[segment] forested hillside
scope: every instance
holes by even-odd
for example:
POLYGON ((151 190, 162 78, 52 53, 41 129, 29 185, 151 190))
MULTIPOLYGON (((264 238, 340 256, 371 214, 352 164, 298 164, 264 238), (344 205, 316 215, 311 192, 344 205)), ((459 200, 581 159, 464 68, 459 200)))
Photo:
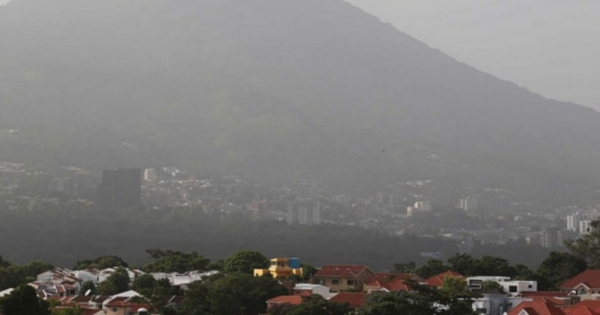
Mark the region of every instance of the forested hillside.
POLYGON ((513 190, 518 198, 551 203, 594 198, 600 177, 600 115, 589 108, 548 100, 456 61, 340 0, 240 1, 204 0, 125 0, 15 0, 0 8, 0 41, 3 47, 0 62, 0 130, 17 129, 19 133, 0 133, 0 160, 24 161, 43 166, 71 164, 96 169, 125 166, 164 165, 186 166, 202 173, 236 174, 268 183, 288 183, 299 172, 310 171, 318 174, 323 188, 334 190, 374 190, 389 183, 405 180, 432 179, 446 194, 444 202, 454 201, 468 187, 501 187, 513 190))

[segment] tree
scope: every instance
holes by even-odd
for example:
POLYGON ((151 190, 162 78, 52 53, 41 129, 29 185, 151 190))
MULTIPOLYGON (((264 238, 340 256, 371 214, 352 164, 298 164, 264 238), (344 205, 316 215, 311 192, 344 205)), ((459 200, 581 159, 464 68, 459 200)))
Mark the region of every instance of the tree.
POLYGON ((24 277, 29 281, 34 281, 36 278, 38 274, 54 269, 54 266, 45 262, 37 260, 33 260, 22 266, 21 267, 21 271, 24 277))
POLYGON ((482 287, 482 292, 487 292, 495 290, 497 290, 501 292, 504 292, 504 289, 498 282, 494 281, 484 281, 482 287))
POLYGON ((19 266, 13 265, 7 266, 9 267, 0 268, 0 290, 4 290, 9 288, 13 288, 26 282, 26 280, 23 276, 21 270, 19 266))
POLYGON ((104 256, 98 257, 93 260, 85 260, 77 261, 76 266, 73 268, 76 270, 80 270, 92 268, 101 269, 120 267, 129 268, 128 264, 121 258, 117 256, 111 256, 104 256))
POLYGON ((145 250, 150 256, 153 262, 145 265, 142 269, 147 272, 174 272, 183 273, 189 271, 198 270, 202 271, 207 270, 210 263, 209 259, 195 252, 192 252, 188 254, 178 251, 155 249, 145 250))
POLYGON ((471 296, 471 291, 468 289, 466 281, 464 278, 450 277, 445 277, 443 280, 443 284, 442 291, 452 296, 464 296, 466 297, 471 296))
POLYGON ((124 268, 118 268, 115 272, 99 285, 97 290, 99 294, 106 295, 113 295, 124 292, 129 290, 129 283, 130 281, 128 273, 124 268))
POLYGON ((395 272, 404 273, 415 273, 417 268, 415 262, 411 262, 407 263, 398 263, 394 264, 395 272))
POLYGON ((188 289, 185 293, 184 298, 181 305, 179 309, 179 315, 205 315, 210 314, 210 310, 211 306, 209 292, 209 285, 203 281, 196 281, 189 284, 188 289))
POLYGON ((82 285, 79 291, 80 296, 81 295, 85 295, 88 291, 89 289, 90 293, 88 293, 92 295, 96 294, 97 290, 96 286, 93 281, 85 281, 82 285))
POLYGON ((269 313, 271 315, 343 315, 348 314, 348 305, 330 302, 319 295, 314 295, 301 298, 303 299, 302 304, 295 306, 285 304, 271 309, 269 313))
POLYGON ((152 291, 154 288, 156 284, 156 279, 150 274, 146 274, 138 276, 134 279, 133 286, 133 290, 134 290, 140 293, 145 296, 147 296, 147 293, 152 291))
POLYGON ((209 270, 223 271, 224 269, 224 260, 220 260, 216 261, 213 261, 209 263, 206 269, 209 270))
POLYGON ((145 296, 152 306, 154 308, 158 310, 165 311, 164 307, 168 298, 172 297, 173 295, 177 295, 183 293, 178 291, 180 289, 171 285, 169 280, 165 278, 156 280, 151 288, 142 289, 141 293, 145 296))
POLYGON ((594 269, 600 269, 600 220, 593 220, 591 224, 589 231, 576 240, 569 240, 565 241, 565 244, 570 251, 575 255, 585 260, 589 268, 594 269))
POLYGON ((224 269, 227 272, 237 272, 235 271, 243 272, 249 274, 253 274, 253 269, 264 268, 269 268, 269 260, 263 255, 257 251, 243 250, 245 251, 239 251, 230 256, 225 262, 224 269))
POLYGON ((588 268, 586 261, 580 257, 569 253, 561 252, 553 252, 539 265, 537 272, 541 279, 545 279, 548 284, 546 290, 553 290, 558 289, 558 286, 563 282, 584 271, 588 268))
POLYGON ((475 259, 468 254, 460 254, 458 253, 448 258, 447 262, 452 270, 457 272, 465 276, 474 276, 472 270, 474 263, 475 259))
POLYGON ((302 270, 303 270, 302 275, 302 280, 307 281, 311 280, 314 275, 318 270, 313 266, 309 264, 301 264, 302 270))
POLYGON ((2 257, 1 255, 0 257, 0 268, 5 267, 7 267, 11 265, 11 263, 7 261, 5 261, 2 257))
POLYGON ((428 278, 439 274, 449 270, 450 268, 444 264, 441 260, 434 259, 430 259, 424 265, 420 267, 415 270, 416 274, 424 278, 428 278))
POLYGON ((411 292, 392 292, 388 293, 378 292, 369 295, 366 300, 365 305, 358 310, 358 315, 395 315, 399 314, 406 315, 421 315, 425 314, 432 315, 476 315, 472 308, 472 299, 460 295, 456 295, 426 286, 421 285, 413 281, 407 281, 407 283, 415 291, 411 292))
POLYGON ((0 298, 0 310, 2 314, 7 315, 51 315, 48 303, 38 298, 37 294, 34 288, 28 285, 22 285, 18 287, 7 296, 0 298))
POLYGON ((498 257, 490 256, 485 255, 480 259, 474 259, 471 271, 472 275, 494 275, 499 276, 514 277, 516 274, 516 270, 510 264, 506 259, 498 257))
POLYGON ((211 310, 213 314, 228 314, 251 315, 261 314, 265 312, 267 300, 280 295, 285 295, 289 292, 274 279, 269 277, 255 277, 249 274, 237 272, 217 279, 209 285, 209 291, 211 310))

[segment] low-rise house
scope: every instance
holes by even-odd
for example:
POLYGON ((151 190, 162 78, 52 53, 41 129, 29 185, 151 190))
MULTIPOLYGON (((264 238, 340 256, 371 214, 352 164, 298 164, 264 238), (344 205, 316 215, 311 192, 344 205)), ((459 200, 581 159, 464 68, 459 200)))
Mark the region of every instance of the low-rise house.
POLYGON ((114 301, 119 301, 124 302, 129 301, 133 298, 138 297, 142 297, 142 295, 135 291, 131 290, 129 291, 123 292, 116 295, 111 296, 103 301, 102 304, 102 309, 106 309, 108 304, 114 301))
POLYGON ((499 283, 502 287, 504 291, 513 296, 516 296, 521 293, 526 292, 537 292, 537 281, 532 281, 512 280, 510 281, 505 281, 499 283))
POLYGON ((110 296, 102 295, 94 295, 90 301, 88 303, 88 308, 97 308, 102 309, 103 305, 106 300, 110 299, 110 296))
POLYGON ((324 265, 314 276, 314 280, 323 285, 330 287, 332 292, 351 291, 359 292, 363 291, 365 280, 375 275, 376 274, 366 266, 362 265, 324 265))
POLYGON ((275 307, 277 307, 283 305, 293 305, 291 306, 299 305, 301 304, 303 300, 303 296, 299 295, 283 295, 285 296, 280 296, 267 300, 267 309, 268 311, 275 307))
POLYGON ((472 292, 479 293, 482 291, 486 282, 495 282, 499 283, 501 282, 510 280, 510 277, 494 276, 476 276, 474 277, 468 277, 467 280, 467 285, 468 287, 472 292))
POLYGON ((568 315, 596 315, 600 314, 600 301, 596 300, 586 300, 581 302, 564 309, 564 312, 568 315))
POLYGON ((363 305, 368 294, 360 292, 342 292, 337 294, 328 300, 331 302, 342 304, 347 304, 350 311, 353 311, 359 308, 363 305))
POLYGON ((150 273, 156 280, 168 279, 171 285, 177 286, 186 285, 193 282, 201 280, 206 277, 208 277, 219 273, 219 271, 213 271, 203 272, 195 271, 191 271, 183 274, 175 273, 150 273))
POLYGON ((523 302, 529 302, 533 301, 533 298, 527 297, 513 297, 497 289, 493 289, 483 293, 473 301, 473 308, 477 313, 479 315, 502 315, 509 311, 523 302))
POLYGON ((184 297, 185 296, 179 296, 175 295, 167 299, 165 303, 165 307, 168 308, 175 310, 178 310, 182 303, 183 303, 184 297))
POLYGON ((106 315, 130 315, 134 314, 139 315, 149 315, 148 310, 152 307, 147 304, 135 303, 128 300, 123 301, 119 298, 112 301, 107 304, 104 310, 106 315))
POLYGON ((303 271, 300 265, 300 260, 297 258, 274 258, 270 260, 270 265, 268 269, 254 269, 254 275, 257 276, 270 275, 276 279, 285 279, 289 278, 294 275, 300 277, 303 275, 303 271))
POLYGON ((577 275, 572 278, 567 280, 559 285, 559 290, 572 293, 577 295, 590 297, 591 296, 596 296, 600 294, 600 270, 595 270, 589 269, 577 275))
POLYGON ((522 292, 517 295, 517 297, 525 298, 529 298, 535 301, 547 301, 553 303, 559 307, 567 307, 576 304, 580 302, 580 298, 578 296, 569 294, 568 292, 554 291, 537 291, 533 292, 522 292))
MULTIPOLYGON (((99 271, 98 276, 97 274, 98 283, 100 283, 104 281, 109 277, 115 272, 116 272, 118 268, 116 267, 114 268, 107 268, 99 271)), ((127 272, 130 279, 132 281, 137 277, 146 273, 138 269, 134 269, 132 270, 128 268, 122 268, 127 272)))
POLYGON ((305 296, 310 295, 314 295, 316 294, 321 296, 326 299, 328 299, 331 297, 330 288, 326 286, 317 284, 310 284, 300 283, 295 285, 292 289, 292 294, 295 295, 305 296))
POLYGON ((449 278, 465 279, 463 275, 454 271, 449 270, 439 274, 431 277, 425 280, 425 284, 429 286, 439 288, 443 288, 444 284, 444 279, 449 278))
POLYGON ((3 297, 10 294, 14 289, 10 288, 2 291, 0 291, 0 297, 3 297))
POLYGON ((412 281, 418 283, 424 282, 425 280, 419 276, 415 274, 405 273, 379 273, 365 280, 365 284, 363 290, 364 292, 369 293, 380 291, 384 292, 405 291, 412 291, 412 288, 406 284, 406 281, 412 281))
POLYGON ((523 302, 518 305, 508 312, 508 315, 565 315, 565 312, 564 312, 552 303, 548 302, 540 302, 532 301, 530 302, 523 302))

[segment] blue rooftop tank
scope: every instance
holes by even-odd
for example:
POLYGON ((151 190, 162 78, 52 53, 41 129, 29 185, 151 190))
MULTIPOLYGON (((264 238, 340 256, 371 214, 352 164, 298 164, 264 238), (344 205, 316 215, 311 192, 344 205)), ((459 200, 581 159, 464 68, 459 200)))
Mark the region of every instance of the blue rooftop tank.
POLYGON ((289 264, 290 268, 296 269, 301 268, 300 265, 300 259, 298 258, 290 258, 289 260, 289 264))

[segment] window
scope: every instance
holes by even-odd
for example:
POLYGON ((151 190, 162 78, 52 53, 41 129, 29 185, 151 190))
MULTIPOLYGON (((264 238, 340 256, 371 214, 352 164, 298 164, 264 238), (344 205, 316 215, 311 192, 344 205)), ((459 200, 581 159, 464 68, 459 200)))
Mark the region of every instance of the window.
POLYGON ((337 279, 333 279, 332 281, 332 285, 339 285, 339 280, 337 279))
POLYGON ((352 286, 356 285, 356 281, 354 280, 347 280, 347 285, 352 286))
POLYGON ((319 280, 319 284, 322 285, 326 284, 325 283, 325 281, 323 280, 319 280))
POLYGON ((112 310, 113 313, 116 313, 117 312, 117 308, 115 307, 113 307, 112 310))
POLYGON ((509 286, 509 292, 511 293, 515 293, 519 290, 517 290, 517 286, 509 286))
POLYGON ((533 287, 530 283, 528 286, 529 289, 532 289, 533 287))

